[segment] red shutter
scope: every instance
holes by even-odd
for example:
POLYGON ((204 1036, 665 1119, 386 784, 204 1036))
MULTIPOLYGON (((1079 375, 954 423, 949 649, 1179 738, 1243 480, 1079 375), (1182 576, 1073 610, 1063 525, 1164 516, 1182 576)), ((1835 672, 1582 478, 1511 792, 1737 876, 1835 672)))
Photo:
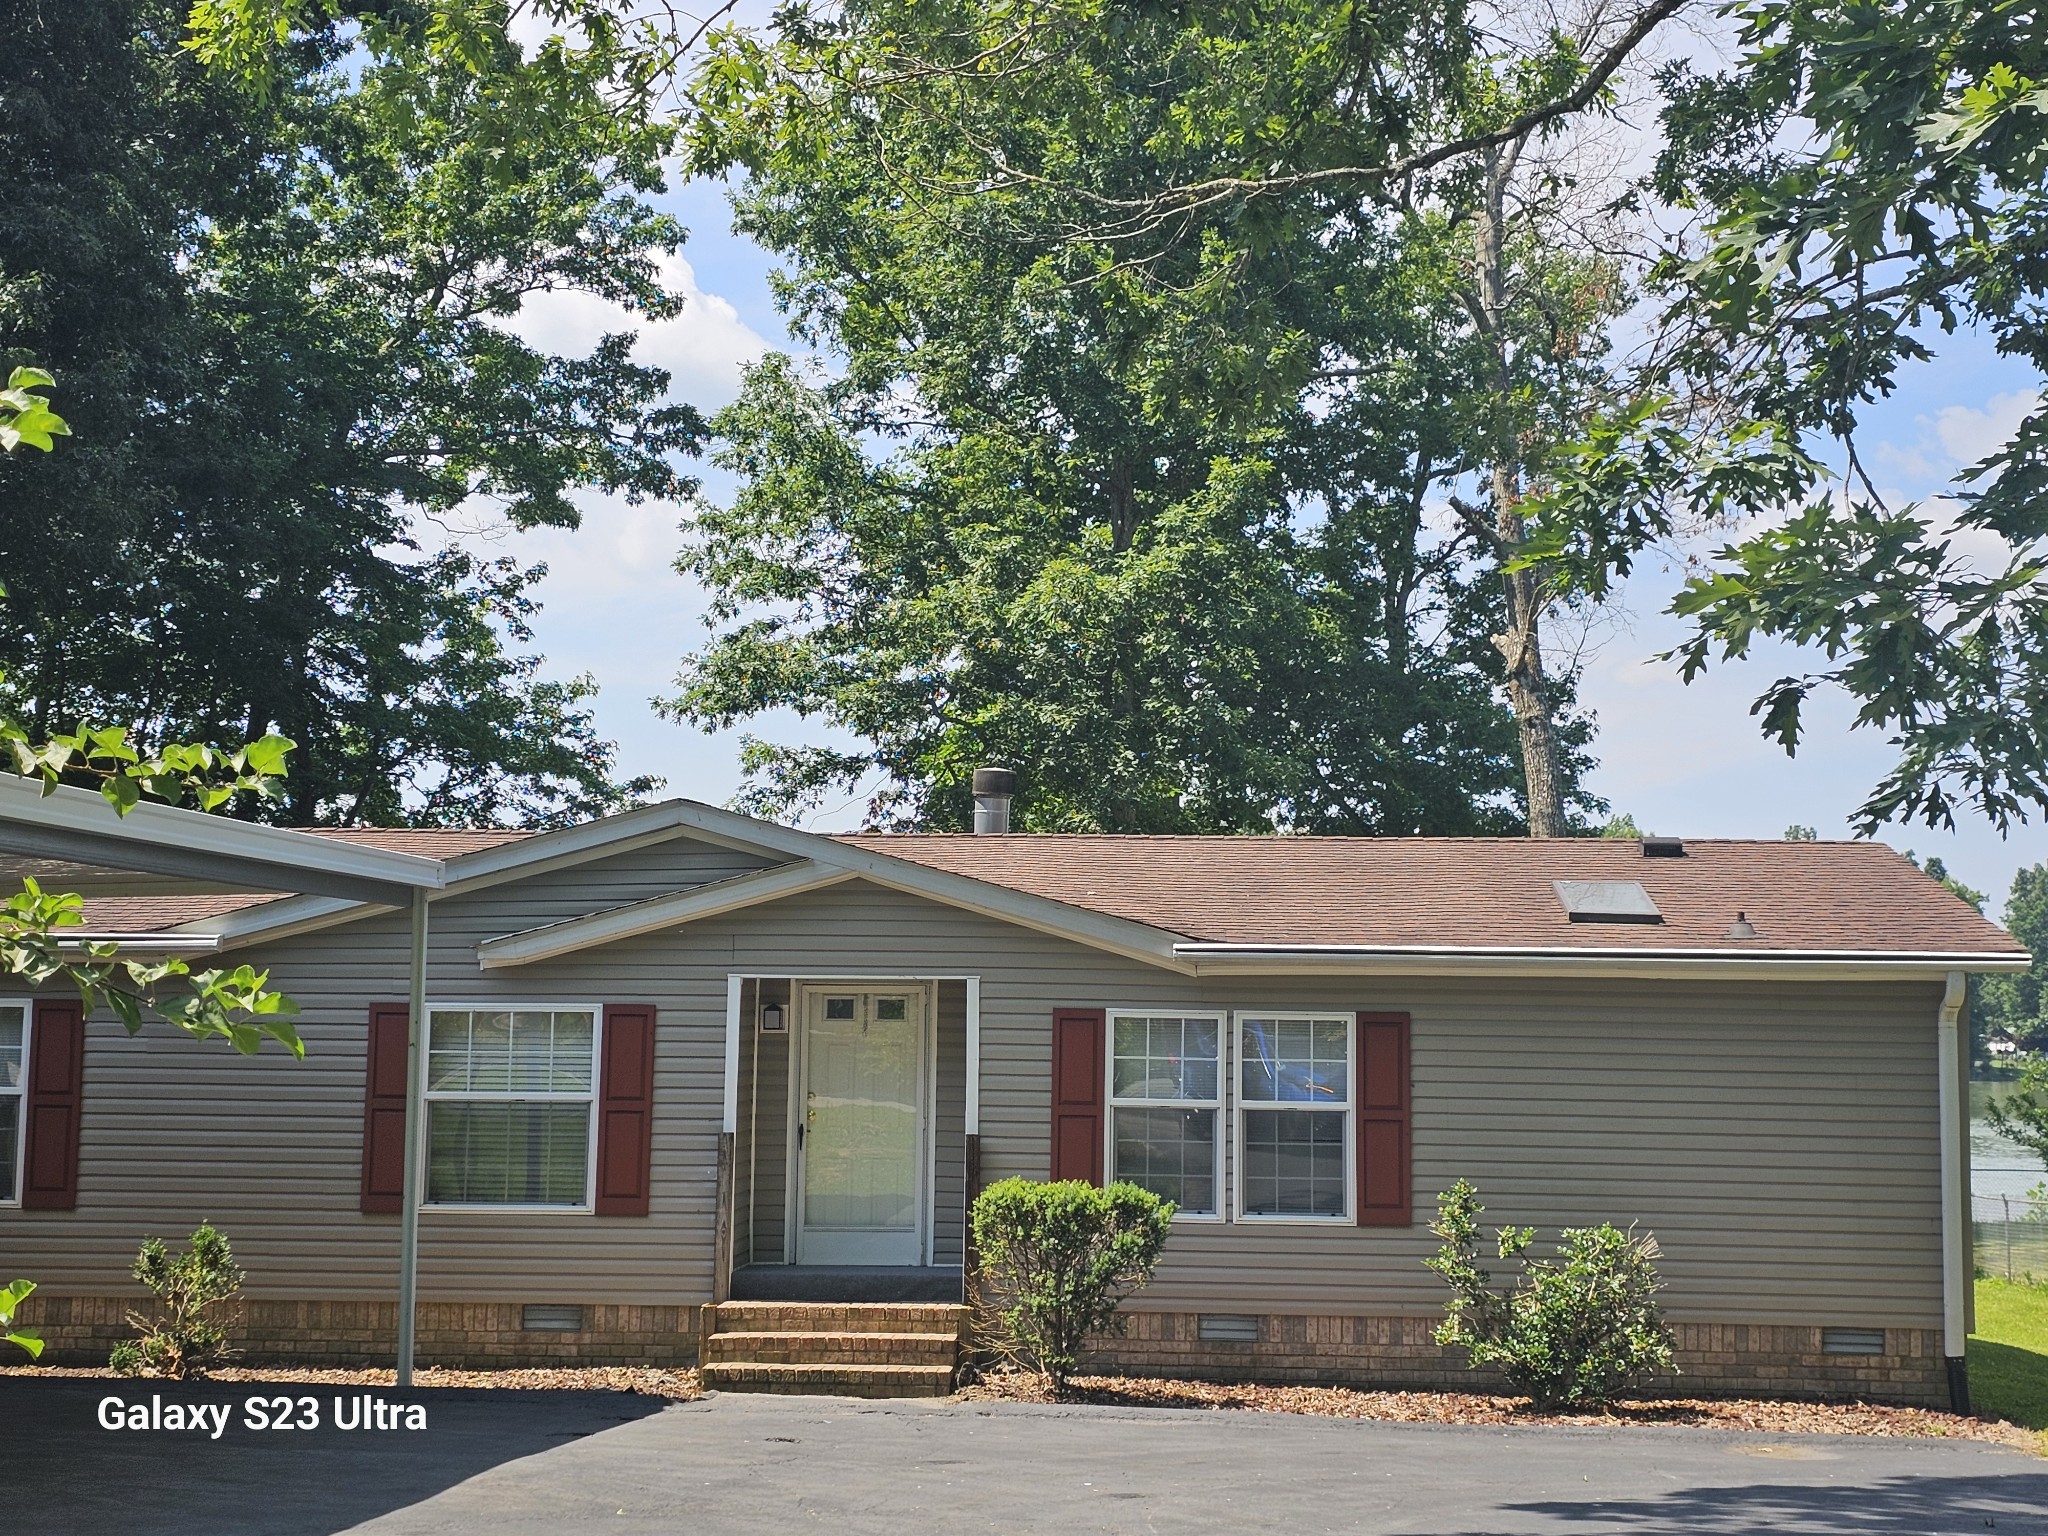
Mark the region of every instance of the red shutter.
POLYGON ((84 1009, 78 1000, 41 1000, 34 1003, 30 1030, 26 1109, 26 1153, 21 1203, 25 1209, 72 1210, 77 1204, 79 1144, 84 1056, 84 1009))
POLYGON ((1050 1178, 1054 1180, 1080 1180, 1100 1187, 1104 1181, 1105 1102, 1104 1097, 1106 1013, 1100 1009, 1056 1009, 1053 1020, 1050 1178))
POLYGON ((370 1008, 367 1043, 365 1117, 362 1160, 361 1211, 367 1214, 397 1214, 403 1206, 405 1124, 407 1093, 409 1008, 403 1003, 372 1004, 370 1008))
POLYGON ((1358 1221, 1359 1225, 1412 1225, 1410 1018, 1407 1014, 1363 1013, 1358 1014, 1358 1114, 1359 1124, 1358 1221))
POLYGON ((656 1009, 650 1005, 606 1005, 603 1017, 595 1210, 598 1216, 646 1216, 649 1210, 656 1009))

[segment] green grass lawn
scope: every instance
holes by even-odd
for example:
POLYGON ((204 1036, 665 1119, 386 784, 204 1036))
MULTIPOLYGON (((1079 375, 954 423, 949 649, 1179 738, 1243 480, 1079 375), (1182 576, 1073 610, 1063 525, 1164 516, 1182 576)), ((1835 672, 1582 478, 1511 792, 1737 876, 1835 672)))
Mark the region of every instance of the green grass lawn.
POLYGON ((1980 1415, 2000 1417, 2037 1430, 2048 1431, 2048 1285, 2025 1285, 1987 1278, 1976 1283, 1976 1334, 1969 1340, 1968 1357, 1972 1406, 1980 1415))

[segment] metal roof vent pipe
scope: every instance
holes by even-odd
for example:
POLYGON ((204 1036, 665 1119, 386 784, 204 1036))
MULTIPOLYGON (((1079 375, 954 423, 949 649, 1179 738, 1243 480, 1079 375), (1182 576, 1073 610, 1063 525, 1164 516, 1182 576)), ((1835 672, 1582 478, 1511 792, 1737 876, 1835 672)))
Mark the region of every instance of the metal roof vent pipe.
POLYGON ((1727 936, 1731 939, 1740 940, 1752 939, 1758 937, 1758 931, 1746 916, 1746 912, 1738 911, 1734 922, 1730 925, 1727 936))
POLYGON ((974 771, 972 781, 974 804, 973 832, 978 835, 1005 834, 1011 830, 1011 808, 1016 778, 1014 771, 998 767, 984 767, 974 771))

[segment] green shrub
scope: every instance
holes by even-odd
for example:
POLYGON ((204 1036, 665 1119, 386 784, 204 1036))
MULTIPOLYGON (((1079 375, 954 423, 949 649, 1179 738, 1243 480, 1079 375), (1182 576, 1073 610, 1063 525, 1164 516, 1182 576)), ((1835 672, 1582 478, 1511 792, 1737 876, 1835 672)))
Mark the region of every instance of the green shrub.
POLYGON ((1045 1183, 1013 1178, 993 1184, 976 1199, 972 1213, 981 1340, 997 1354, 1048 1377, 1055 1391, 1063 1390, 1090 1335, 1118 1331, 1118 1305, 1150 1279, 1169 1232, 1174 1205, 1131 1183, 1116 1183, 1101 1189, 1080 1181, 1045 1183))
POLYGON ((157 1297, 161 1315, 127 1314, 141 1337, 115 1345, 109 1364, 115 1371, 180 1379, 201 1374, 230 1355, 224 1309, 238 1294, 244 1277, 225 1238, 208 1223, 193 1231, 186 1252, 173 1256, 160 1238, 146 1238, 130 1273, 157 1297))
POLYGON ((1526 1257, 1534 1229, 1501 1228, 1495 1245, 1501 1260, 1522 1259, 1523 1274, 1511 1287, 1495 1290, 1490 1273, 1478 1264, 1480 1206, 1475 1188, 1462 1180, 1439 1199, 1439 1215, 1430 1230, 1444 1243, 1437 1256, 1424 1262, 1450 1284, 1453 1294, 1436 1341, 1468 1350, 1474 1368, 1496 1368, 1538 1407, 1600 1406, 1658 1374, 1675 1370, 1671 1337, 1654 1298, 1661 1287, 1653 1262, 1661 1255, 1654 1238, 1609 1226, 1563 1230, 1555 1260, 1526 1257))

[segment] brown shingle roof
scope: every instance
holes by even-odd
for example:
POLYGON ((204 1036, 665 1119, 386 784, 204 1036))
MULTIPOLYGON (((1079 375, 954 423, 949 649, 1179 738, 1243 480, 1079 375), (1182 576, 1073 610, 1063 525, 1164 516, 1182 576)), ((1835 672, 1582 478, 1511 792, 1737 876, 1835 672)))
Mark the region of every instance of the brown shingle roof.
POLYGON ((2010 954, 2019 948, 2009 936, 1888 847, 1871 842, 1686 841, 1684 858, 1646 858, 1635 841, 1588 839, 1189 837, 1066 835, 949 836, 862 834, 842 838, 856 846, 1162 928, 1198 941, 1269 946, 1416 947, 2010 954), (1569 922, 1551 882, 1558 880, 1637 881, 1664 915, 1658 924, 1569 922), (1735 940, 1727 933, 1739 910, 1757 928, 1756 938, 1735 940))

